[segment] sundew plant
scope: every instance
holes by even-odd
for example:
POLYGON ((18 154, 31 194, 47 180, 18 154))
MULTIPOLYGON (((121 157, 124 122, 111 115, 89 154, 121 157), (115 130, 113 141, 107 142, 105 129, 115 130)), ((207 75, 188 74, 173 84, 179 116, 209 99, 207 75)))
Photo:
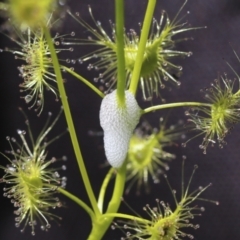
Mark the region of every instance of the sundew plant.
POLYGON ((238 26, 235 20, 240 14, 236 3, 224 1, 170 0, 113 0, 85 1, 29 0, 7 0, 0 2, 2 43, 0 51, 1 77, 1 113, 6 125, 2 124, 2 137, 5 141, 0 150, 0 183, 2 191, 0 239, 86 239, 91 240, 110 239, 142 240, 209 239, 239 239, 240 235, 236 218, 240 214, 238 201, 233 196, 238 174, 238 134, 240 118, 240 58, 239 39, 231 39, 238 26), (221 20, 221 10, 231 17, 221 20))

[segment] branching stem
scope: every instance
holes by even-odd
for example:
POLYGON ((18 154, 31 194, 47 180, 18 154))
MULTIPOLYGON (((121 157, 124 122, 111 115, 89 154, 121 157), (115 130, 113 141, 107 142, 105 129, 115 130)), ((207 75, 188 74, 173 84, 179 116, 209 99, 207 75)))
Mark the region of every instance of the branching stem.
POLYGON ((70 135, 74 150, 79 168, 86 190, 92 206, 96 215, 100 214, 99 208, 98 210, 97 202, 92 189, 88 176, 83 159, 78 141, 75 130, 70 110, 65 90, 59 63, 53 42, 50 33, 49 29, 46 27, 44 27, 44 31, 45 35, 51 54, 52 61, 54 68, 55 73, 56 75, 57 83, 62 103, 70 135))
POLYGON ((59 192, 67 197, 76 203, 80 206, 88 213, 92 220, 95 218, 95 215, 91 208, 88 207, 86 203, 85 203, 80 199, 74 195, 62 188, 57 188, 58 192, 59 192))
POLYGON ((156 0, 149 0, 144 20, 139 43, 137 55, 133 71, 129 89, 130 92, 135 95, 136 93, 140 75, 141 70, 143 61, 144 59, 144 54, 147 41, 151 25, 153 15, 156 3, 156 0))
POLYGON ((106 175, 101 187, 98 199, 98 206, 101 213, 103 213, 103 207, 105 195, 107 187, 110 181, 112 176, 116 170, 113 168, 112 168, 108 171, 107 175, 106 175))
POLYGON ((102 98, 105 96, 104 93, 103 93, 97 88, 86 79, 82 77, 82 76, 78 74, 74 71, 67 67, 63 66, 61 66, 62 69, 66 71, 70 74, 72 75, 81 81, 85 84, 96 93, 102 98))
POLYGON ((104 217, 111 217, 113 218, 118 217, 116 218, 130 219, 130 220, 139 222, 147 224, 151 224, 152 222, 146 219, 145 219, 138 217, 126 214, 116 213, 107 213, 102 216, 104 217))
POLYGON ((211 108, 212 106, 212 104, 196 102, 179 102, 177 103, 171 103, 159 105, 154 106, 147 108, 142 111, 142 115, 143 114, 149 113, 153 111, 165 109, 169 108, 182 107, 198 107, 203 106, 211 108))
POLYGON ((117 91, 118 103, 119 105, 124 107, 125 105, 125 93, 126 79, 125 66, 124 45, 124 0, 115 0, 115 6, 116 26, 116 31, 117 59, 117 91))

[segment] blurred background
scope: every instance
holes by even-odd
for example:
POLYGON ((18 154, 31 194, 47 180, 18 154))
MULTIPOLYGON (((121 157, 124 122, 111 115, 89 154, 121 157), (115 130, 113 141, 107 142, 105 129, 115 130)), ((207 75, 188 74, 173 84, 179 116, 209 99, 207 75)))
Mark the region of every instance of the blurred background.
MULTIPOLYGON (((214 79, 226 71, 230 79, 236 77, 232 71, 227 65, 226 60, 240 75, 240 63, 235 56, 231 47, 240 55, 240 0, 189 0, 179 16, 183 16, 189 11, 191 12, 185 18, 192 27, 200 27, 207 26, 207 29, 194 30, 184 33, 179 37, 193 37, 194 41, 183 41, 177 45, 177 49, 184 51, 192 51, 193 55, 188 58, 174 60, 177 64, 183 66, 183 74, 179 79, 182 83, 180 87, 176 87, 170 83, 162 93, 167 102, 186 101, 204 101, 199 90, 210 86, 214 79)), ((209 147, 205 156, 199 147, 202 141, 202 137, 194 139, 188 143, 186 148, 181 147, 182 140, 167 150, 172 153, 176 154, 177 158, 170 163, 170 169, 167 173, 169 181, 173 189, 180 195, 181 183, 182 155, 187 156, 185 167, 185 182, 187 182, 195 164, 199 166, 191 185, 192 190, 212 182, 212 186, 205 191, 202 196, 207 199, 219 201, 219 206, 209 202, 196 202, 199 206, 204 206, 206 210, 201 216, 195 218, 192 222, 200 225, 199 230, 186 229, 185 232, 193 234, 196 240, 235 240, 240 239, 240 206, 239 202, 240 194, 239 182, 240 178, 240 151, 240 126, 236 125, 232 131, 227 137, 227 145, 222 149, 209 147)), ((97 95, 79 81, 64 73, 66 90, 82 152, 94 191, 97 194, 108 167, 101 167, 105 162, 101 129, 98 116, 101 100, 97 95), (91 136, 88 131, 96 133, 101 136, 91 136)), ((46 121, 48 111, 52 112, 55 117, 59 111, 61 102, 56 102, 52 93, 46 91, 44 111, 39 118, 33 110, 29 110, 21 96, 18 85, 22 82, 17 67, 23 63, 15 60, 12 54, 4 52, 0 54, 0 99, 1 125, 0 129, 1 151, 9 150, 10 146, 6 140, 6 136, 17 137, 16 129, 26 129, 23 115, 19 112, 18 107, 22 107, 29 117, 33 134, 36 138, 46 121)), ((20 239, 18 240, 41 239, 47 240, 56 239, 86 240, 91 228, 91 223, 87 214, 75 204, 63 196, 59 196, 66 206, 53 212, 64 218, 59 223, 51 222, 52 226, 48 233, 43 232, 37 227, 36 236, 31 236, 29 226, 23 234, 15 227, 13 207, 9 199, 2 197, 0 199, 0 239, 5 240, 20 239)), ((68 158, 66 170, 60 174, 68 178, 66 189, 88 202, 85 190, 81 179, 69 136, 66 134, 61 138, 48 147, 48 157, 61 157, 65 154, 68 158)), ((100 21, 103 27, 110 36, 111 32, 109 20, 114 20, 114 1, 110 0, 70 0, 64 4, 73 12, 79 12, 81 16, 86 22, 95 27, 88 10, 90 4, 95 19, 100 21)), ((155 205, 155 198, 168 202, 174 208, 174 201, 167 183, 162 176, 160 184, 152 184, 150 194, 135 195, 135 187, 129 194, 124 196, 125 201, 141 216, 147 217, 142 209, 145 204, 155 205)), ((126 12, 125 19, 126 30, 134 29, 139 33, 139 22, 142 22, 147 4, 147 0, 127 0, 125 8, 126 12)), ((159 127, 159 118, 168 115, 168 126, 175 124, 180 120, 186 121, 184 114, 185 108, 175 109, 170 112, 164 111, 149 114, 143 117, 154 127, 159 127)), ((162 10, 166 10, 171 20, 183 4, 184 0, 158 0, 154 15, 156 19, 160 18, 162 10)), ((58 33, 63 34, 75 32, 76 38, 87 38, 90 34, 67 14, 58 33)), ((77 59, 95 48, 83 46, 74 46, 74 52, 65 52, 60 58, 64 60, 69 59, 77 59)), ((76 63, 73 67, 79 74, 92 81, 98 74, 95 70, 87 71, 88 63, 80 64, 76 63)), ((66 130, 66 123, 63 115, 49 135, 49 139, 66 130)), ((119 230, 109 230, 103 239, 110 240, 119 239, 125 235, 119 230)), ((0 48, 8 47, 13 49, 17 45, 1 34, 0 48)), ((159 99, 145 103, 139 93, 138 101, 141 108, 161 103, 159 99)), ((133 213, 123 203, 119 211, 133 213)), ((6 166, 7 160, 0 155, 0 164, 6 166)), ((192 137, 197 133, 186 133, 187 139, 192 137)))

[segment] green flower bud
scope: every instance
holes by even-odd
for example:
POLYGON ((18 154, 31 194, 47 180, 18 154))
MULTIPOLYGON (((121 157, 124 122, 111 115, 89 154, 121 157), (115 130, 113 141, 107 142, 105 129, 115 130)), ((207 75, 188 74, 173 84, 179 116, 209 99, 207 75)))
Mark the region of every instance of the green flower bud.
POLYGON ((46 24, 48 18, 49 18, 50 14, 53 10, 55 5, 56 0, 41 0, 37 1, 33 0, 9 0, 9 13, 12 20, 15 24, 20 25, 21 30, 24 30, 29 27, 31 28, 35 28, 46 24))
POLYGON ((154 183, 160 183, 160 176, 166 171, 170 169, 168 163, 176 157, 175 155, 166 150, 166 147, 172 146, 176 140, 179 140, 182 134, 181 121, 178 125, 173 125, 169 128, 166 127, 166 123, 161 117, 160 122, 160 126, 159 130, 153 128, 146 122, 143 123, 141 127, 137 128, 131 138, 128 152, 127 173, 127 180, 129 183, 126 189, 126 193, 130 193, 129 192, 135 182, 137 185, 137 194, 140 194, 142 186, 146 190, 144 191, 149 192, 150 188, 150 179, 151 177, 154 183))
MULTIPOLYGON (((16 60, 21 60, 22 64, 18 68, 20 74, 19 74, 23 81, 20 85, 20 92, 25 95, 21 97, 30 105, 29 108, 34 108, 36 112, 40 115, 43 109, 44 105, 45 90, 49 90, 55 95, 55 99, 58 100, 58 93, 57 89, 54 85, 56 82, 56 78, 55 74, 53 70, 53 65, 50 52, 49 47, 46 40, 44 34, 43 29, 44 28, 40 27, 32 31, 29 27, 26 32, 21 32, 17 30, 16 34, 20 39, 16 39, 10 36, 8 37, 17 44, 19 48, 12 49, 8 48, 4 49, 3 51, 11 52, 15 57, 16 60)), ((58 54, 62 51, 73 51, 73 48, 59 48, 59 40, 60 36, 57 34, 52 39, 56 46, 56 53, 58 54)), ((61 59, 60 62, 64 62, 61 59)))
MULTIPOLYGON (((181 75, 182 67, 174 64, 172 60, 177 57, 188 57, 192 55, 192 52, 186 52, 176 49, 176 43, 187 39, 188 38, 177 39, 176 37, 180 34, 187 31, 198 29, 197 27, 186 27, 186 22, 180 23, 178 16, 187 1, 186 0, 172 21, 170 19, 165 11, 163 11, 159 21, 154 18, 152 22, 152 25, 149 37, 147 41, 140 76, 140 86, 142 90, 143 98, 146 100, 151 100, 154 94, 161 97, 159 90, 165 88, 165 84, 168 80, 173 82, 179 86, 180 82, 173 75, 174 72, 177 76, 181 75)), ((110 37, 103 28, 100 22, 96 20, 93 16, 91 8, 89 7, 90 14, 96 26, 96 29, 84 21, 78 14, 75 16, 69 12, 70 15, 74 18, 94 36, 77 42, 64 42, 64 44, 89 45, 95 45, 99 47, 99 49, 80 58, 79 62, 94 61, 88 65, 88 70, 95 69, 100 72, 99 76, 95 78, 95 82, 100 81, 107 88, 106 93, 115 88, 117 76, 117 51, 115 26, 111 21, 112 35, 114 37, 110 37)), ((131 29, 129 33, 125 33, 124 37, 125 47, 124 45, 125 68, 127 79, 127 88, 130 84, 130 82, 137 56, 139 41, 140 38, 135 30, 131 29)))
MULTIPOLYGON (((0 168, 4 170, 5 174, 0 180, 0 182, 4 183, 8 186, 4 188, 4 196, 12 199, 11 201, 17 209, 13 212, 18 216, 15 219, 16 223, 15 226, 18 227, 23 224, 22 230, 23 232, 28 224, 32 230, 32 235, 35 235, 35 231, 37 220, 40 220, 40 228, 47 231, 51 226, 48 220, 57 219, 62 219, 57 216, 49 212, 50 209, 62 206, 62 203, 54 195, 58 186, 66 187, 66 178, 61 178, 56 169, 48 167, 59 159, 53 158, 48 160, 46 148, 54 139, 50 139, 47 143, 45 139, 49 132, 53 127, 58 119, 62 111, 60 112, 54 121, 49 126, 48 124, 52 113, 49 113, 49 117, 45 126, 38 137, 36 142, 33 140, 28 119, 26 119, 26 124, 27 124, 32 145, 28 144, 27 140, 25 136, 26 132, 22 130, 17 131, 22 143, 18 143, 16 139, 7 137, 12 150, 8 152, 13 156, 13 160, 5 156, 8 159, 9 163, 6 167, 0 166, 0 168), (17 148, 14 148, 15 144, 17 148)), ((62 160, 67 159, 64 156, 62 160)), ((62 169, 66 168, 64 165, 62 169)))
MULTIPOLYGON (((203 153, 206 154, 206 150, 209 144, 213 146, 218 143, 221 149, 226 143, 224 139, 234 124, 240 122, 240 93, 239 88, 236 92, 234 89, 235 81, 229 80, 226 74, 220 77, 220 79, 216 79, 210 88, 203 90, 205 99, 209 101, 212 107, 201 107, 193 108, 185 114, 189 116, 188 121, 194 125, 194 129, 201 132, 196 136, 204 135, 203 140, 199 147, 203 149, 203 153)), ((186 144, 184 142, 184 147, 186 144)))
POLYGON ((127 231, 126 236, 121 239, 127 240, 131 240, 135 239, 142 240, 146 239, 151 240, 161 240, 186 239, 183 237, 187 237, 190 239, 194 239, 193 235, 187 233, 187 228, 199 229, 199 225, 191 223, 193 218, 196 216, 200 216, 202 211, 204 211, 204 208, 197 205, 192 205, 193 202, 200 200, 212 202, 218 205, 218 202, 205 199, 198 197, 212 184, 210 184, 205 187, 200 187, 194 191, 190 192, 190 185, 194 174, 198 166, 195 166, 192 174, 185 189, 183 175, 182 178, 182 188, 181 197, 179 201, 177 199, 177 195, 176 191, 172 189, 167 179, 166 174, 165 177, 173 195, 176 207, 174 208, 167 203, 156 198, 156 206, 151 208, 148 203, 143 209, 149 217, 146 218, 138 216, 133 216, 125 214, 121 214, 122 218, 131 219, 133 220, 129 221, 121 220, 119 222, 123 223, 124 227, 116 223, 115 223, 112 228, 119 228, 123 231, 127 231))

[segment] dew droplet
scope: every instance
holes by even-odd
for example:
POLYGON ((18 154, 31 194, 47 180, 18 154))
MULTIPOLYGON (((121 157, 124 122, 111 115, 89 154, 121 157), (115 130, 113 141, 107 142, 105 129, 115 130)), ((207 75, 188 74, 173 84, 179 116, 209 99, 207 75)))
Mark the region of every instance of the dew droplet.
POLYGON ((28 103, 32 100, 32 96, 30 95, 26 95, 24 98, 25 102, 28 103))
POLYGON ((181 146, 185 148, 187 144, 186 143, 182 143, 181 146))

